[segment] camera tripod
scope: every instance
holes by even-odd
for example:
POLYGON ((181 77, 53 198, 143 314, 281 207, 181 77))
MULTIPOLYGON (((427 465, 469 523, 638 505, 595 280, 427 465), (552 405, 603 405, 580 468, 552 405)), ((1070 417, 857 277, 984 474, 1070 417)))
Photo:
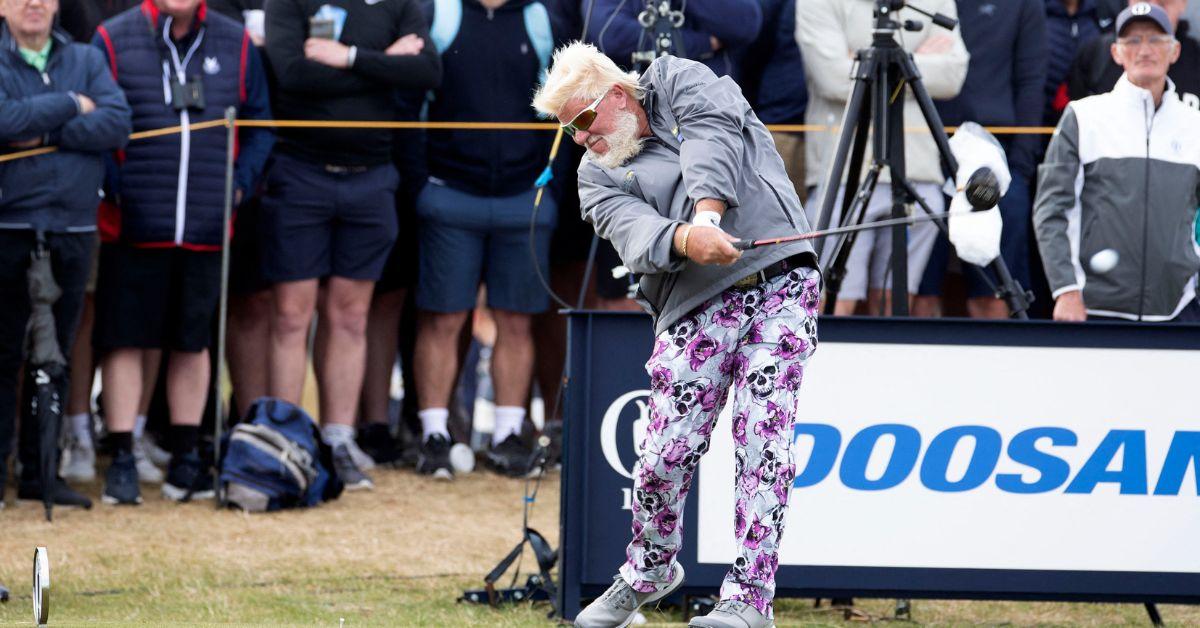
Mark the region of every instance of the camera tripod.
MULTIPOLYGON (((948 235, 948 227, 916 192, 906 177, 904 123, 905 85, 911 89, 936 144, 943 170, 954 176, 959 169, 941 121, 911 55, 896 42, 895 35, 898 30, 919 31, 924 25, 910 20, 899 23, 896 14, 906 6, 906 0, 876 0, 872 45, 856 53, 852 90, 846 106, 834 157, 826 177, 817 230, 829 228, 843 173, 849 161, 845 190, 841 195, 840 227, 861 223, 883 168, 887 168, 891 178, 891 219, 906 218, 906 206, 915 202, 922 208, 941 232, 948 235), (872 143, 872 161, 864 178, 862 171, 868 137, 872 143)), ((907 224, 897 224, 891 228, 892 315, 908 316, 907 224)), ((1011 277, 1003 258, 999 256, 988 265, 999 281, 999 286, 979 267, 975 267, 999 299, 1005 300, 1012 318, 1028 319, 1027 312, 1032 296, 1011 277)), ((832 314, 845 274, 845 267, 858 232, 852 231, 834 239, 825 271, 827 289, 826 314, 832 314)), ((938 26, 951 31, 957 21, 942 14, 932 14, 907 4, 910 9, 927 16, 938 26)), ((824 241, 818 240, 814 246, 819 257, 823 253, 824 241)))
POLYGON ((657 58, 669 54, 686 58, 686 52, 678 31, 683 26, 685 18, 683 9, 672 9, 670 0, 645 0, 645 6, 638 16, 638 22, 643 31, 638 44, 638 50, 632 54, 631 62, 640 74, 657 58))

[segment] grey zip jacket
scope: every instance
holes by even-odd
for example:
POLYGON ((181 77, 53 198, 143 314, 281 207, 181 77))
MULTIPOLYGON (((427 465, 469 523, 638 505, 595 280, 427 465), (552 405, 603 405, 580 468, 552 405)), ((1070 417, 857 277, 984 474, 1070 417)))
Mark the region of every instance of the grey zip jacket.
POLYGON ((1163 321, 1172 319, 1195 298, 1196 277, 1200 266, 1200 249, 1195 240, 1194 229, 1200 197, 1200 113, 1181 103, 1169 78, 1160 106, 1156 111, 1151 93, 1130 83, 1123 75, 1111 92, 1070 102, 1055 132, 1040 170, 1033 222, 1053 298, 1072 290, 1081 290, 1088 314, 1136 320, 1163 321), (1095 254, 1105 249, 1114 249, 1120 257, 1116 267, 1104 273, 1094 272, 1089 263, 1095 254))
POLYGON ((722 200, 728 206, 720 227, 734 237, 755 239, 790 235, 809 230, 803 209, 769 133, 751 109, 738 86, 728 77, 719 78, 702 63, 666 56, 655 60, 638 80, 646 93, 642 102, 653 136, 645 140, 641 152, 623 166, 609 170, 584 157, 577 172, 583 218, 594 226, 600 236, 612 242, 626 267, 640 275, 640 302, 654 318, 656 333, 660 333, 693 309, 732 286, 738 280, 792 255, 807 254, 816 268, 812 247, 806 240, 748 250, 737 262, 727 266, 697 264, 677 255, 672 249, 673 235, 679 225, 691 222, 695 202, 707 198, 722 200))

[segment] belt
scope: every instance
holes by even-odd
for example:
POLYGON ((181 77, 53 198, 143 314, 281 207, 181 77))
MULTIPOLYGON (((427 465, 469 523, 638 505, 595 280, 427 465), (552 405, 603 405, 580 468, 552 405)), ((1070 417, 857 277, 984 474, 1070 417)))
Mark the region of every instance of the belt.
POLYGON ((741 278, 734 282, 733 287, 740 288, 755 287, 797 268, 814 268, 812 257, 809 253, 799 253, 769 265, 757 272, 741 278))
POLYGON ((327 172, 333 174, 357 174, 367 172, 370 168, 367 166, 347 166, 332 164, 324 164, 323 169, 327 172))

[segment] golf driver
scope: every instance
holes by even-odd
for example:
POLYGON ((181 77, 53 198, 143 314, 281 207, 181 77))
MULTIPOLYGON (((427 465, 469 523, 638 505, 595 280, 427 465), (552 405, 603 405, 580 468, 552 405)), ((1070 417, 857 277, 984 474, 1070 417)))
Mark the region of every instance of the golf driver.
MULTIPOLYGON (((751 240, 741 239, 731 242, 734 249, 745 250, 765 246, 804 240, 809 240, 847 233, 886 228, 898 225, 908 225, 945 219, 951 216, 951 211, 922 215, 888 219, 855 225, 820 230, 780 237, 751 240)), ((983 167, 974 172, 963 189, 973 212, 980 212, 994 207, 1000 199, 999 182, 990 168, 983 167)))

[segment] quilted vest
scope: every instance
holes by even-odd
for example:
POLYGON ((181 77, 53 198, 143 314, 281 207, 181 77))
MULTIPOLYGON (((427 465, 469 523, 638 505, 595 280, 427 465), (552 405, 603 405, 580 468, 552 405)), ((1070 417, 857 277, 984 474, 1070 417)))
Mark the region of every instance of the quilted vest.
POLYGON ((226 156, 226 133, 224 127, 188 131, 185 126, 223 118, 226 107, 238 107, 245 99, 245 78, 249 39, 241 24, 208 10, 203 2, 199 7, 191 38, 177 44, 170 37, 170 17, 159 13, 151 0, 110 19, 96 31, 105 44, 113 74, 131 105, 134 132, 184 125, 183 132, 131 141, 120 160, 119 207, 115 214, 101 217, 101 229, 104 239, 151 247, 181 247, 199 250, 218 250, 222 241, 226 156), (176 111, 171 104, 171 84, 181 79, 202 82, 205 108, 176 111))

